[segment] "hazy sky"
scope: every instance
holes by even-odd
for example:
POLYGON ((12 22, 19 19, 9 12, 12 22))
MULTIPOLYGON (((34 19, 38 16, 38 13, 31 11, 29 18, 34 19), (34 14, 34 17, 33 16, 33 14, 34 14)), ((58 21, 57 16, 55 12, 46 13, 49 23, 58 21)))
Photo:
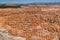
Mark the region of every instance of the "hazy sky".
POLYGON ((60 0, 0 0, 0 3, 21 3, 19 4, 24 3, 34 3, 38 2, 42 3, 47 2, 60 2, 60 0))

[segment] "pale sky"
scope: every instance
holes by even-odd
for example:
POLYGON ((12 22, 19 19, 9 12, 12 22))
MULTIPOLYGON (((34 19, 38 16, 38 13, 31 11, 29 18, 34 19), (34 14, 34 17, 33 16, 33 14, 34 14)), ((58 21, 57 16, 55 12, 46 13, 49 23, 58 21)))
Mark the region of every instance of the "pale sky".
POLYGON ((54 2, 60 2, 60 0, 0 0, 0 3, 18 3, 22 4, 29 3, 37 3, 38 2, 43 3, 47 2, 45 3, 54 2))

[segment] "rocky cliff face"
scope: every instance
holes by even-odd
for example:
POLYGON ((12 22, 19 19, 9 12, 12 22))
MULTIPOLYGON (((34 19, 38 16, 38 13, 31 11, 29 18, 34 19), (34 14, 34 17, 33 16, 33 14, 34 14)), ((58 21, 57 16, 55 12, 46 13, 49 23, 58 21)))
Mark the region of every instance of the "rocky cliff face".
POLYGON ((14 35, 9 35, 8 30, 7 30, 4 28, 0 26, 0 40, 27 40, 25 38, 13 36, 14 35))
POLYGON ((26 7, 27 6, 20 8, 6 8, 2 9, 4 8, 0 9, 0 26, 1 24, 0 29, 0 39, 3 40, 60 40, 60 8, 59 7, 55 7, 49 6, 50 7, 44 6, 46 7, 40 6, 33 6, 35 7, 31 6, 28 6, 26 7))

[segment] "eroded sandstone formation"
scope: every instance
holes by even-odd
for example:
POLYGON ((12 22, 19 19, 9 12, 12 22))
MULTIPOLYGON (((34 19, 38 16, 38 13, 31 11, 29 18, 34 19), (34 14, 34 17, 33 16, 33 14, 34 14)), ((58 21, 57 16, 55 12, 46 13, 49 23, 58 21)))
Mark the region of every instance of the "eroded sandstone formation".
POLYGON ((3 25, 1 26, 8 30, 9 34, 10 33, 9 35, 17 36, 18 38, 18 36, 21 37, 26 38, 26 40, 60 40, 60 9, 59 8, 49 7, 44 7, 38 8, 34 7, 36 8, 31 7, 31 9, 29 6, 25 8, 8 8, 0 9, 0 25, 3 25))

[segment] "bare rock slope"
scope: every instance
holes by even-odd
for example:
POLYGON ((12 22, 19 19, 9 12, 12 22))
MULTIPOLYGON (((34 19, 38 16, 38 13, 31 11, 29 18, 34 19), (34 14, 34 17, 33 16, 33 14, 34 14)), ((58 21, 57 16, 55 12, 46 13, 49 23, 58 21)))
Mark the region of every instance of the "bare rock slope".
POLYGON ((46 6, 38 5, 32 6, 34 5, 30 6, 24 6, 21 8, 3 8, 5 9, 1 8, 0 11, 0 26, 1 24, 0 31, 0 40, 60 40, 60 8, 58 7, 46 6))

